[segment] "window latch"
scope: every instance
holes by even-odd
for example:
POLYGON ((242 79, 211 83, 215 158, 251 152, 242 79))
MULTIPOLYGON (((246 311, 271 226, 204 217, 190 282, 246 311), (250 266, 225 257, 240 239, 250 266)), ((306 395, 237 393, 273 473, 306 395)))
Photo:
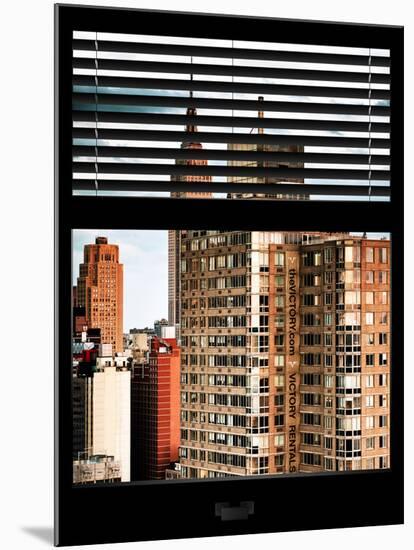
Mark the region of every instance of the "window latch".
POLYGON ((220 517, 222 521, 247 520, 249 516, 254 514, 254 501, 243 501, 237 506, 231 506, 229 502, 219 503, 215 503, 215 516, 220 517))

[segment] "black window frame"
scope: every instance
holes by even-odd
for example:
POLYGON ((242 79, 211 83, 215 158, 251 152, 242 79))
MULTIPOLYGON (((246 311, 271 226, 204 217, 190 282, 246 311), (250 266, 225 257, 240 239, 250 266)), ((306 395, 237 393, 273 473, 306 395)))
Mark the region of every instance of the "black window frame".
POLYGON ((403 27, 235 16, 69 5, 55 5, 55 160, 55 296, 56 300, 55 335, 55 544, 62 545, 194 537, 399 523, 403 522, 403 179, 403 27), (124 229, 214 229, 390 232, 392 241, 392 281, 391 340, 393 364, 398 365, 391 375, 390 434, 390 469, 352 472, 266 476, 257 478, 153 482, 135 482, 88 488, 72 486, 72 461, 71 368, 64 369, 71 361, 71 296, 72 230, 81 228, 124 229), (265 40, 266 36, 277 36, 279 41, 291 41, 292 36, 300 37, 300 42, 345 46, 389 48, 391 57, 391 202, 231 201, 219 199, 187 199, 72 196, 71 96, 72 60, 72 30, 158 34, 170 34, 173 28, 175 35, 245 38, 247 32, 252 40, 265 40), (216 513, 216 503, 229 503, 236 506, 245 501, 254 501, 254 512, 244 521, 223 521, 216 513), (334 490, 342 495, 341 513, 326 508, 323 495, 334 490), (291 502, 300 503, 300 496, 312 494, 313 506, 292 508, 291 502), (370 506, 366 507, 365 500, 354 496, 366 491, 370 496, 370 506), (274 494, 280 504, 275 514, 274 494), (109 514, 109 521, 102 521, 102 514, 109 514))

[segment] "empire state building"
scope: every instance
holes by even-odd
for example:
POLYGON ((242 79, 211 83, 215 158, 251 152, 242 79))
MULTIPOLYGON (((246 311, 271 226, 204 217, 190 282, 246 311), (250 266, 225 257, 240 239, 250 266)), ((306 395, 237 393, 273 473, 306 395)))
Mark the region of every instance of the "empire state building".
MULTIPOLYGON (((180 309, 179 283, 180 281, 180 231, 171 229, 168 233, 168 320, 170 325, 176 326, 177 332, 177 340, 179 337, 180 309)), ((196 151, 201 150, 203 146, 197 139, 197 127, 194 120, 197 115, 196 107, 188 107, 186 113, 188 120, 186 127, 186 131, 188 138, 183 141, 181 145, 181 149, 196 151)), ((188 191, 176 191, 171 193, 171 196, 177 198, 190 198, 195 199, 212 198, 212 192, 195 192, 190 190, 188 191)), ((210 183, 213 179, 208 175, 176 175, 171 177, 171 181, 200 182, 210 183)), ((208 166, 207 159, 197 158, 197 154, 189 154, 190 158, 180 159, 176 159, 176 165, 187 166, 208 166)), ((190 98, 192 98, 192 92, 190 92, 190 98)))

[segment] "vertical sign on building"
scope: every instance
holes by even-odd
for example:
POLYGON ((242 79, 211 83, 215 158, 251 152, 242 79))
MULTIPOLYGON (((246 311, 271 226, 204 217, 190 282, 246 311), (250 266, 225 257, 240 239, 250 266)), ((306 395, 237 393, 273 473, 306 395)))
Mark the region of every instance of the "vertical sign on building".
POLYGON ((299 426, 300 422, 299 401, 300 394, 299 393, 300 380, 299 367, 300 363, 299 344, 300 335, 299 332, 299 323, 300 319, 299 312, 299 253, 295 251, 286 251, 286 268, 287 272, 286 291, 286 318, 285 322, 286 330, 286 373, 285 377, 286 415, 286 432, 287 436, 286 445, 287 454, 286 469, 287 473, 296 473, 299 469, 299 426))

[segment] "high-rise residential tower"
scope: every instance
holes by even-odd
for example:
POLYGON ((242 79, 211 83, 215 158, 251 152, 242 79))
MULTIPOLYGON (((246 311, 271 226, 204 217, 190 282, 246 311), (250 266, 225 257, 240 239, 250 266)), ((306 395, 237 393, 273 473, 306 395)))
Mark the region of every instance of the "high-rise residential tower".
POLYGON ((150 350, 148 362, 134 365, 131 389, 131 423, 132 445, 131 464, 132 480, 156 480, 165 479, 166 471, 172 462, 177 462, 180 440, 180 351, 175 339, 153 337, 150 341, 150 350))
POLYGON ((182 348, 181 377, 181 435, 180 458, 182 476, 188 478, 303 472, 353 470, 389 467, 390 285, 390 243, 388 239, 368 239, 347 234, 259 232, 181 231, 181 338, 182 348))
POLYGON ((97 237, 94 244, 84 245, 84 261, 79 267, 79 276, 77 280, 76 295, 76 306, 85 309, 86 324, 91 328, 101 328, 101 342, 111 344, 114 352, 123 352, 123 266, 119 261, 119 245, 109 244, 106 237, 97 237))

